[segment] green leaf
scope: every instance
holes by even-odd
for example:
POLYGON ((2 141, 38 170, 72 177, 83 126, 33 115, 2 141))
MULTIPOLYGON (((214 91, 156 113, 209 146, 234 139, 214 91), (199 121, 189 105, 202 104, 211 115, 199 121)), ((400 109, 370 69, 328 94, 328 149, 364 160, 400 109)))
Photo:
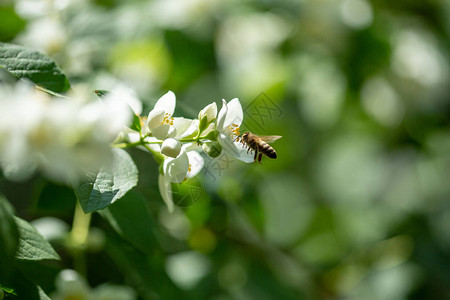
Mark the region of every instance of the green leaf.
POLYGON ((38 232, 31 224, 24 220, 17 217, 13 219, 15 219, 19 232, 20 237, 19 241, 19 245, 16 254, 16 259, 23 260, 40 260, 49 259, 58 260, 60 259, 58 255, 47 240, 38 233, 38 232))
POLYGON ((0 268, 1 272, 5 272, 9 269, 19 243, 19 232, 15 223, 13 215, 13 211, 12 207, 6 199, 2 196, 0 196, 0 261, 0 268))
POLYGON ((17 295, 14 290, 15 289, 3 286, 0 283, 0 290, 4 291, 5 292, 10 294, 17 295))
POLYGON ((27 78, 37 85, 55 92, 63 92, 69 89, 70 85, 67 78, 52 59, 40 52, 17 45, 5 43, 0 43, 0 66, 2 67, 19 78, 27 78))
POLYGON ((3 2, 0 6, 0 19, 2 23, 0 27, 0 40, 5 41, 11 40, 25 27, 26 23, 23 19, 19 17, 15 11, 14 7, 12 2, 9 5, 3 2))
POLYGON ((133 112, 132 111, 133 120, 132 118, 132 123, 129 127, 133 130, 140 132, 141 130, 141 125, 139 116, 137 115, 133 112))
POLYGON ((206 114, 200 121, 199 127, 199 131, 200 133, 204 131, 208 126, 208 124, 209 126, 208 121, 206 114))
POLYGON ((108 206, 117 200, 121 198, 138 183, 138 170, 132 159, 126 151, 117 148, 113 150, 113 161, 111 166, 101 168, 97 174, 89 174, 87 180, 78 186, 75 190, 75 192, 82 208, 87 213, 102 209, 108 206))
POLYGON ((143 299, 181 299, 183 295, 168 277, 165 270, 164 258, 155 250, 150 260, 148 254, 144 254, 133 247, 130 247, 128 243, 119 237, 108 235, 105 250, 107 254, 114 262, 129 281, 136 289, 143 299))
POLYGON ((146 200, 138 193, 131 191, 124 196, 122 201, 118 201, 104 210, 100 211, 100 214, 107 220, 117 233, 127 240, 143 253, 152 253, 154 250, 155 238, 152 230, 154 227, 150 213, 146 200))
POLYGON ((6 283, 7 289, 1 288, 10 294, 12 294, 7 296, 6 299, 20 299, 35 300, 50 299, 45 293, 40 286, 31 281, 25 274, 18 270, 15 270, 14 274, 10 278, 6 279, 6 283), (14 295, 16 296, 10 296, 14 295))

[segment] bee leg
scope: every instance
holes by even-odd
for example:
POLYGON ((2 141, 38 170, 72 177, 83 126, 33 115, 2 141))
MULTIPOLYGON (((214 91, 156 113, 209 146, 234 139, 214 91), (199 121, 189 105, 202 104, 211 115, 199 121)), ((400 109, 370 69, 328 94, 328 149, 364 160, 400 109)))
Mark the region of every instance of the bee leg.
POLYGON ((260 153, 258 157, 258 161, 261 165, 262 163, 261 164, 262 157, 262 153, 260 153))
POLYGON ((256 162, 257 155, 258 151, 255 150, 254 161, 256 162))

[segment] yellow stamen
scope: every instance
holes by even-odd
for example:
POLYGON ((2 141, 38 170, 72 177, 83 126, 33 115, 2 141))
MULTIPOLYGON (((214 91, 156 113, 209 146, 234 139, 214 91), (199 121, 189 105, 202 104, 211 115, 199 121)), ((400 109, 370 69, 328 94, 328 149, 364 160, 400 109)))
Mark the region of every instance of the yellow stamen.
POLYGON ((170 116, 172 115, 168 113, 165 113, 164 118, 161 124, 161 125, 166 124, 173 125, 173 122, 174 118, 170 116))

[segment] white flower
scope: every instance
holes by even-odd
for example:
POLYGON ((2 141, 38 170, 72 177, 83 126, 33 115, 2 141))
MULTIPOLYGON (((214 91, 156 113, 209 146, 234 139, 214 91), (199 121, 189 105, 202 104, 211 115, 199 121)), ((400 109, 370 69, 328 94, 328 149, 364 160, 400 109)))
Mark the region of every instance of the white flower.
POLYGON ((175 117, 174 120, 173 125, 176 129, 176 133, 175 138, 180 139, 191 137, 197 134, 198 130, 199 122, 199 120, 195 119, 194 120, 181 117, 175 117))
POLYGON ((56 289, 51 296, 52 299, 57 300, 71 299, 88 300, 100 299, 107 300, 105 299, 114 300, 131 300, 136 298, 135 292, 130 288, 126 286, 114 285, 107 283, 99 285, 95 288, 91 288, 87 283, 86 280, 75 271, 70 269, 65 269, 58 274, 55 280, 55 287, 56 289))
POLYGON ((180 154, 181 148, 181 143, 177 140, 173 138, 168 138, 164 140, 161 146, 161 153, 165 155, 170 157, 175 158, 180 154))
POLYGON ((56 278, 55 283, 56 291, 51 295, 52 299, 59 300, 74 298, 82 300, 88 300, 91 290, 85 279, 79 275, 76 271, 69 269, 65 269, 60 272, 56 278))
POLYGON ((176 134, 176 130, 174 126, 174 119, 172 116, 174 112, 176 103, 176 98, 173 92, 169 91, 158 100, 153 109, 149 114, 147 121, 147 126, 150 131, 152 136, 160 140, 163 140, 168 137, 174 137, 176 134))
POLYGON ((208 105, 198 113, 198 119, 201 121, 206 115, 207 119, 207 124, 211 123, 212 122, 216 119, 217 113, 217 106, 215 102, 208 105))
POLYGON ((187 178, 191 178, 198 174, 203 167, 204 163, 203 159, 200 154, 194 151, 189 151, 192 145, 188 144, 183 146, 180 154, 175 158, 166 158, 163 163, 162 174, 159 175, 158 182, 160 192, 163 200, 167 206, 170 213, 174 210, 174 205, 173 200, 171 183, 181 183, 187 178))
POLYGON ((237 137, 239 136, 239 132, 240 126, 243 120, 243 112, 242 107, 238 99, 234 98, 227 104, 225 100, 223 100, 223 105, 218 114, 216 122, 216 129, 218 132, 217 140, 222 147, 224 151, 236 158, 244 162, 249 163, 253 162, 254 160, 253 156, 243 144, 237 141, 237 137))
POLYGON ((140 116, 142 112, 142 102, 141 102, 136 94, 136 92, 128 87, 123 85, 120 85, 115 88, 114 88, 112 92, 108 93, 105 98, 109 98, 111 97, 116 98, 127 103, 130 107, 133 112, 137 115, 140 116))
POLYGON ((109 145, 129 121, 130 114, 125 102, 113 96, 90 102, 85 101, 90 95, 85 95, 72 99, 56 99, 22 83, 18 83, 14 88, 7 86, 0 86, 0 93, 2 97, 0 101, 0 164, 6 177, 15 180, 22 180, 27 178, 37 169, 53 179, 64 183, 77 181, 80 175, 88 171, 93 171, 111 158, 111 150, 109 145))

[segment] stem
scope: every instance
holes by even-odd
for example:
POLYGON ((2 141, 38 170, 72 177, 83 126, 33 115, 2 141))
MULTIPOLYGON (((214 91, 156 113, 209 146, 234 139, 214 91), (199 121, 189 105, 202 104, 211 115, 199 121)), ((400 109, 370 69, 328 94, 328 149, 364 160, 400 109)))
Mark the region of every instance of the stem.
POLYGON ((85 214, 77 200, 74 215, 72 229, 69 236, 69 243, 73 250, 74 262, 74 269, 84 276, 86 275, 86 269, 87 269, 84 251, 87 245, 87 241, 89 233, 89 229, 91 217, 91 214, 85 214))
POLYGON ((36 89, 51 95, 57 97, 67 99, 68 99, 70 98, 66 96, 52 91, 37 85, 36 84, 36 89))
POLYGON ((140 146, 144 146, 148 144, 161 144, 164 142, 159 140, 157 141, 149 142, 143 141, 145 140, 140 140, 140 141, 132 143, 122 143, 112 144, 113 147, 122 148, 130 148, 140 146))
POLYGON ((201 136, 190 139, 181 139, 180 142, 202 142, 199 140, 204 139, 206 138, 206 136, 202 136, 200 137, 201 136))

